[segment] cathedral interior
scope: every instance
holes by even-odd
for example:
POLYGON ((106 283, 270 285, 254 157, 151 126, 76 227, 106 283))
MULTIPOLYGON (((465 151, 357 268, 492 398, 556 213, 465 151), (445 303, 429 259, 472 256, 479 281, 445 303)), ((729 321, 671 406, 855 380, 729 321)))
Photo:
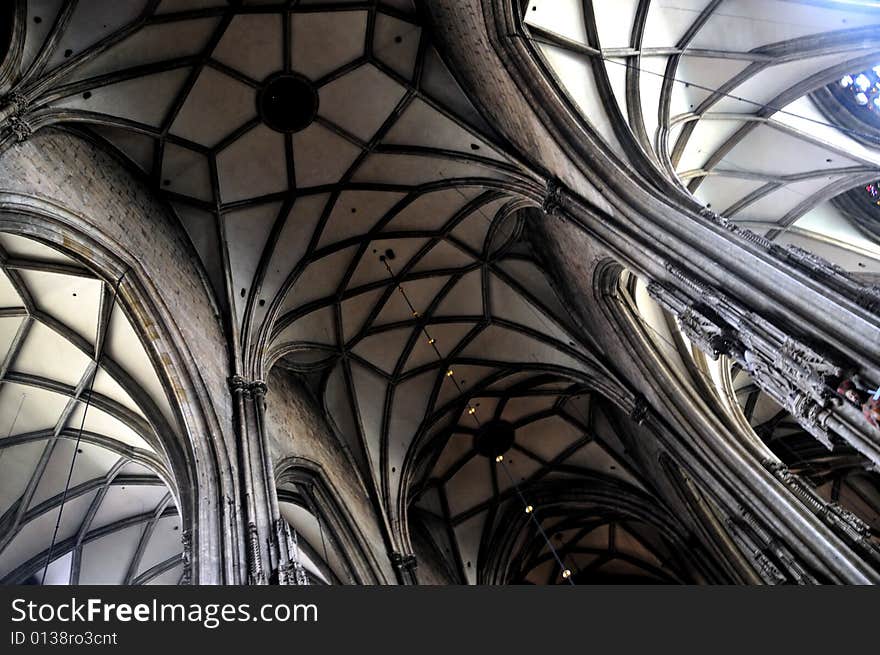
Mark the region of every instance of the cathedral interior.
POLYGON ((656 585, 875 584, 880 576, 880 5, 872 0, 4 0, 0 5, 0 582, 7 585, 656 585))

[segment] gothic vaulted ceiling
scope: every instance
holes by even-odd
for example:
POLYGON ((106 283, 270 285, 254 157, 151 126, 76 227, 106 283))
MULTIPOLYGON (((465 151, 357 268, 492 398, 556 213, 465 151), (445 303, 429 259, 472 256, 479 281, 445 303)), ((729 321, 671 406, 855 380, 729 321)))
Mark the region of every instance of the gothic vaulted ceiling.
POLYGON ((0 580, 4 583, 63 584, 176 584, 182 574, 180 523, 163 445, 176 434, 176 423, 156 373, 124 311, 114 304, 114 289, 76 261, 36 241, 9 234, 0 234, 0 511, 0 580))
POLYGON ((855 188, 868 206, 874 203, 863 190, 880 176, 876 129, 838 121, 818 104, 828 85, 880 63, 880 15, 874 2, 818 0, 532 0, 524 4, 525 30, 583 119, 624 159, 628 147, 642 152, 642 165, 652 166, 696 196, 707 207, 777 241, 804 247, 870 279, 880 271, 880 238, 857 228, 863 213, 832 200, 855 188))
MULTIPOLYGON (((605 490, 566 497, 540 517, 584 581, 615 575, 662 581, 686 581, 690 573, 671 556, 682 535, 663 531, 662 521, 673 522, 629 457, 607 398, 621 391, 583 326, 573 325, 521 235, 520 210, 543 189, 468 101, 440 57, 411 0, 305 0, 295 1, 155 0, 107 1, 31 0, 25 6, 22 49, 6 84, 27 106, 31 128, 62 124, 115 151, 166 200, 189 235, 225 318, 239 374, 261 378, 275 364, 309 380, 391 526, 419 520, 462 581, 480 581, 490 540, 503 538, 507 512, 518 511, 512 482, 543 499, 554 484, 605 490), (492 419, 516 430, 507 458, 511 479, 479 450, 479 432, 492 419)), ((828 124, 809 95, 847 72, 867 66, 877 48, 877 14, 821 2, 710 0, 535 0, 524 4, 527 29, 563 88, 594 129, 620 154, 634 144, 648 163, 712 208, 781 240, 801 243, 862 273, 880 272, 880 247, 857 230, 832 198, 877 176, 876 151, 828 124)), ((97 464, 78 519, 59 531, 59 543, 83 563, 107 500, 137 483, 142 505, 128 520, 155 526, 175 521, 174 501, 163 486, 162 458, 149 439, 129 444, 114 427, 94 427, 97 464)), ((312 513, 290 492, 284 514, 307 535, 302 545, 315 581, 346 581, 338 554, 319 549, 312 513)), ((508 533, 514 565, 504 574, 515 581, 546 582, 554 569, 534 532, 508 533)), ((159 566, 146 556, 159 529, 142 527, 121 579, 178 574, 179 551, 168 551, 159 566)), ((8 496, 15 522, 31 516, 30 487, 38 486, 44 452, 34 450, 25 478, 8 496)), ((75 397, 95 356, 87 355, 79 375, 45 386, 75 397)), ((28 430, 66 430, 65 404, 51 421, 47 415, 28 430)), ((18 403, 11 374, 19 369, 6 364, 0 402, 18 403)), ((52 517, 49 493, 36 517, 52 517)), ((73 339, 74 350, 88 352, 89 344, 73 339)), ((30 307, 10 296, 10 307, 30 307)), ((29 309, 13 316, 43 316, 29 309)))
MULTIPOLYGON (((462 581, 475 581, 478 550, 493 528, 490 518, 513 496, 491 461, 472 453, 475 425, 498 417, 514 425, 517 437, 510 466, 519 483, 537 488, 558 476, 594 478, 657 505, 609 430, 585 415, 592 389, 609 394, 615 387, 587 332, 573 325, 521 237, 524 197, 541 195, 542 183, 529 175, 467 100, 435 49, 410 0, 263 2, 196 0, 69 2, 27 2, 26 35, 13 92, 28 99, 34 128, 62 123, 115 150, 167 200, 191 238, 236 344, 237 370, 258 378, 276 364, 308 379, 323 401, 335 429, 392 524, 407 522, 411 505, 422 519, 448 525, 439 538, 462 581), (435 502, 440 487, 451 508, 446 515, 435 502)), ((657 580, 681 579, 659 561, 667 545, 633 514, 608 512, 615 496, 572 502, 581 517, 566 537, 579 566, 600 553, 593 575, 612 575, 616 568, 657 580)), ((303 533, 303 550, 314 581, 347 581, 337 553, 323 551, 308 506, 284 501, 285 515, 303 533)), ((545 554, 538 549, 524 559, 518 578, 546 582, 545 554)))

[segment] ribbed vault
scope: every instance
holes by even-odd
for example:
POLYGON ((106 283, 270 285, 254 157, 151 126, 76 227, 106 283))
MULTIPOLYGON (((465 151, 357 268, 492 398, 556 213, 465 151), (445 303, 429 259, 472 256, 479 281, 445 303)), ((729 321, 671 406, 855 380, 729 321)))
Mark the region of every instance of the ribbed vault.
POLYGON ((799 0, 693 0, 671 3, 654 0, 534 0, 524 4, 524 29, 574 108, 618 157, 647 181, 659 175, 691 192, 707 208, 778 241, 805 247, 854 272, 870 275, 880 271, 880 245, 857 227, 859 217, 832 199, 852 189, 861 190, 880 172, 880 154, 851 127, 827 115, 817 105, 816 94, 845 75, 877 64, 879 16, 870 3, 799 0))
POLYGON ((466 412, 426 444, 420 458, 427 463, 417 484, 409 522, 419 524, 461 579, 470 583, 512 583, 557 584, 566 582, 544 536, 548 537, 577 583, 627 581, 679 583, 690 577, 675 559, 681 545, 659 539, 658 531, 672 534, 684 532, 655 496, 655 488, 631 457, 628 423, 602 396, 585 386, 553 374, 535 372, 510 375, 471 397, 471 404, 484 412, 489 420, 506 422, 515 432, 513 444, 504 453, 503 466, 481 450, 480 433, 466 412), (541 535, 525 510, 528 502, 546 533, 541 535), (589 490, 583 497, 573 492, 577 489, 589 490))
MULTIPOLYGON (((411 0, 303 0, 299 1, 143 0, 125 2, 23 2, 1 82, 27 117, 23 131, 59 124, 116 153, 172 209, 187 232, 212 289, 230 341, 231 372, 251 390, 276 366, 304 381, 322 406, 345 457, 351 459, 379 519, 389 554, 412 553, 409 522, 428 535, 460 582, 555 582, 546 546, 524 521, 513 485, 474 443, 486 421, 503 421, 516 432, 506 463, 516 482, 542 503, 541 525, 571 562, 577 580, 683 582, 713 578, 686 555, 690 532, 627 449, 632 429, 619 408, 634 396, 586 326, 563 304, 523 233, 523 210, 545 200, 547 182, 528 168, 471 104, 443 61, 411 0)), ((803 244, 863 273, 880 273, 880 252, 833 199, 878 174, 877 153, 836 127, 826 127, 810 94, 870 60, 877 48, 876 15, 821 2, 682 1, 522 1, 524 28, 573 107, 644 184, 666 185, 779 240, 803 244)), ((176 516, 173 485, 162 452, 163 432, 177 429, 154 372, 116 359, 144 351, 134 340, 119 346, 124 327, 94 328, 109 310, 110 288, 77 264, 11 240, 2 262, 11 286, 0 417, 17 416, 19 387, 68 399, 50 424, 29 427, 35 459, 2 520, 15 527, 52 514, 53 502, 34 510, 31 495, 72 432, 84 397, 92 400, 82 443, 101 450, 102 464, 81 486, 82 518, 59 532, 74 562, 104 537, 94 519, 121 490, 158 494, 127 519, 140 532, 122 581, 180 577, 180 549, 149 565, 150 545, 176 516), (20 353, 44 327, 79 354, 50 374, 29 371, 20 353), (94 286, 88 311, 73 310, 65 286, 41 287, 32 270, 94 286), (102 412, 130 431, 94 424, 102 412), (105 379, 119 384, 126 397, 114 398, 105 379)), ((361 580, 337 524, 325 535, 327 512, 305 483, 283 479, 277 486, 282 515, 295 530, 311 581, 335 584, 361 580)), ((653 320, 676 351, 683 342, 658 309, 653 320)), ((693 365, 678 355, 675 365, 689 376, 693 365)), ((16 580, 34 571, 17 568, 16 580)))
POLYGON ((176 584, 183 574, 181 524, 164 447, 176 436, 177 428, 162 386, 123 308, 115 305, 113 285, 96 277, 91 271, 62 253, 22 236, 2 234, 0 238, 0 416, 0 579, 7 583, 60 584, 176 584))

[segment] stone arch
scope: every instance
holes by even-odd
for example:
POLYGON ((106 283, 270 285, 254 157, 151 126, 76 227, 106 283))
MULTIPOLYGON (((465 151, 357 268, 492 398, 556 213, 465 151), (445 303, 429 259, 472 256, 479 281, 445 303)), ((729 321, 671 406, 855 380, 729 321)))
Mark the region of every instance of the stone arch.
POLYGON ((3 4, 0 10, 0 91, 4 90, 12 84, 21 59, 24 43, 27 8, 25 0, 12 0, 3 4))
POLYGON ((193 581, 202 585, 236 581, 238 536, 234 516, 238 508, 224 499, 235 498, 229 427, 232 411, 226 385, 228 370, 224 340, 214 305, 184 234, 165 209, 113 157, 73 133, 51 129, 6 149, 0 156, 0 231, 27 236, 71 255, 109 283, 120 282, 118 295, 161 381, 184 436, 176 443, 168 444, 184 524, 191 530, 193 581), (77 171, 79 183, 74 184, 70 171, 77 171))
MULTIPOLYGON (((708 579, 718 581, 717 574, 693 546, 685 527, 645 492, 601 475, 575 482, 547 481, 529 489, 530 497, 544 509, 548 529, 562 535, 577 530, 585 536, 609 524, 627 525, 637 537, 639 555, 628 553, 629 549, 611 546, 596 548, 596 543, 578 544, 577 534, 560 552, 583 550, 585 555, 603 557, 600 551, 608 549, 604 557, 613 560, 616 556, 629 563, 641 562, 654 580, 663 584, 692 583, 708 579), (631 527, 634 523, 643 526, 638 532, 631 527)), ((528 549, 521 536, 529 527, 529 517, 517 508, 508 507, 490 535, 484 558, 479 567, 479 584, 499 584, 522 583, 529 572, 526 553, 528 549)), ((549 560, 549 552, 536 559, 549 560)), ((540 546, 532 554, 533 559, 541 551, 540 546)), ((531 541, 539 541, 532 535, 531 541)))
MULTIPOLYGON (((335 572, 337 581, 343 584, 377 584, 383 581, 383 575, 376 567, 362 533, 358 529, 337 489, 328 478, 322 466, 316 462, 301 457, 289 456, 276 463, 276 482, 278 489, 279 501, 293 503, 307 509, 317 520, 324 553, 316 553, 329 568, 333 564, 325 560, 332 559, 340 571, 335 572), (329 549, 331 557, 326 554, 329 549)), ((317 543, 312 550, 317 550, 317 543)))

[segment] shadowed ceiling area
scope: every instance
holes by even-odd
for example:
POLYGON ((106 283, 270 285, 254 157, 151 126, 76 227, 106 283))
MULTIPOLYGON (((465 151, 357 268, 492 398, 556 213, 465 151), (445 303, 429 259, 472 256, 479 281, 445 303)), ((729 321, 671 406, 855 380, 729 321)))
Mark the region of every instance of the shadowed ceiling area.
POLYGON ((182 575, 180 519, 169 483, 171 479, 162 444, 175 436, 174 419, 161 384, 146 353, 123 310, 114 306, 114 289, 76 261, 40 243, 18 235, 0 234, 0 431, 0 579, 5 583, 50 584, 176 584, 182 575))
POLYGON ((576 583, 627 582, 676 584, 693 578, 680 558, 681 538, 675 535, 674 521, 652 495, 651 486, 631 457, 632 439, 628 422, 600 396, 553 374, 521 373, 504 378, 473 397, 472 404, 515 431, 511 445, 487 451, 481 439, 483 426, 475 427, 472 417, 464 413, 452 427, 448 441, 443 433, 427 447, 428 474, 420 487, 409 519, 426 532, 436 548, 468 583, 563 584, 562 569, 569 568, 576 583), (535 511, 544 535, 528 518, 535 511), (555 545, 556 555, 549 548, 545 536, 555 545), (565 565, 558 567, 557 554, 565 565), (503 463, 494 458, 501 452, 503 463))

